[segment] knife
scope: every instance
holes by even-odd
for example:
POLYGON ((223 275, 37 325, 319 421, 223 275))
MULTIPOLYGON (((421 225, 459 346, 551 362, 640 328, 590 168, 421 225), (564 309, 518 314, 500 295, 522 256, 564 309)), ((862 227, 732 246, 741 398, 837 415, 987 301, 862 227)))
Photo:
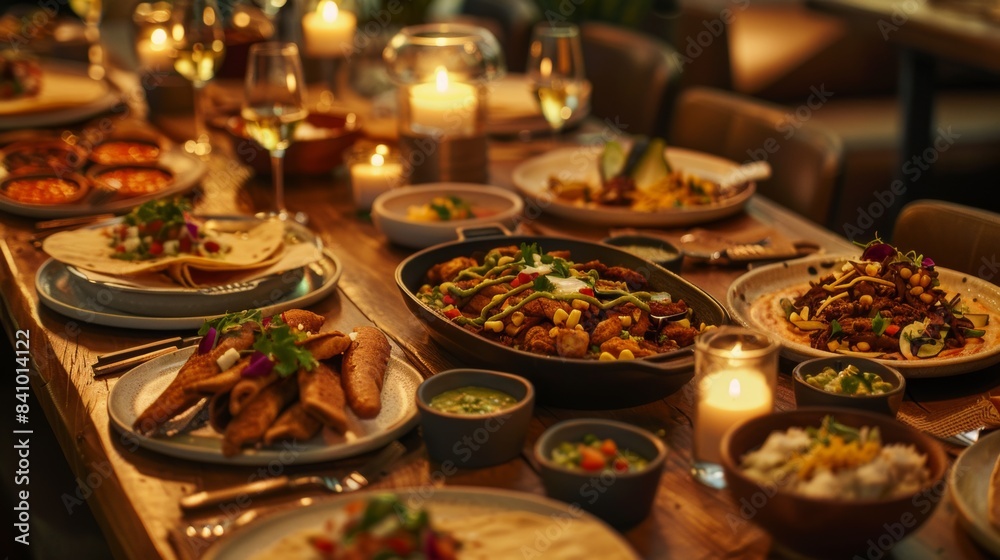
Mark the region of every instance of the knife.
POLYGON ((357 491, 367 486, 382 474, 383 470, 405 453, 405 446, 396 440, 376 454, 371 460, 342 478, 318 475, 307 475, 293 478, 286 476, 281 476, 260 480, 223 489, 198 492, 181 498, 180 505, 182 509, 188 511, 225 502, 245 501, 247 497, 268 495, 284 491, 306 488, 315 488, 337 494, 357 491))

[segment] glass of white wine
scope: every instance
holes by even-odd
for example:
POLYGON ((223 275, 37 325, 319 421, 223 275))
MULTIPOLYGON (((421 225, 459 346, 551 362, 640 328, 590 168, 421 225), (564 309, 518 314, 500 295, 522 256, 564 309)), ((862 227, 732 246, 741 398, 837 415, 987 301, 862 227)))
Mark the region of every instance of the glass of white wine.
POLYGON ((103 0, 69 0, 70 9, 80 17, 85 26, 85 37, 88 43, 88 59, 89 63, 88 74, 93 80, 100 80, 104 79, 106 72, 104 61, 104 50, 101 41, 100 25, 102 20, 103 10, 103 0))
POLYGON ((533 28, 526 71, 532 87, 539 102, 542 114, 552 130, 554 138, 574 115, 582 112, 588 107, 591 85, 586 79, 579 26, 566 22, 542 22, 533 28))
POLYGON ((203 112, 203 98, 202 91, 204 87, 215 75, 221 66, 225 53, 224 31, 222 18, 216 0, 179 0, 174 4, 170 29, 170 33, 173 43, 175 57, 174 66, 177 72, 192 83, 194 91, 195 138, 185 143, 185 150, 200 156, 207 156, 212 150, 203 112))
MULTIPOLYGON (((285 151, 292 141, 295 129, 309 114, 304 102, 304 86, 302 64, 297 45, 293 43, 265 42, 252 45, 249 52, 243 104, 241 112, 247 134, 270 153, 275 210, 266 215, 285 220, 292 217, 286 209, 284 200, 283 163, 285 151)), ((304 224, 308 217, 298 212, 293 219, 304 224)))

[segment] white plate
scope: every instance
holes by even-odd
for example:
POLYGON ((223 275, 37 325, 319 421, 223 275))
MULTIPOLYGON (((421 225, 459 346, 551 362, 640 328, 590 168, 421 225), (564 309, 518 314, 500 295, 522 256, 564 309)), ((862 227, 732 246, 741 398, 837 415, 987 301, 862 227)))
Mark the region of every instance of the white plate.
POLYGON ((122 101, 122 93, 104 83, 88 78, 86 65, 45 62, 41 64, 42 70, 42 88, 37 97, 6 101, 0 101, 0 130, 51 126, 76 122, 99 114, 109 110, 122 101))
MULTIPOLYGON (((734 319, 746 326, 770 332, 770 327, 751 316, 751 305, 759 297, 783 290, 806 284, 834 271, 838 271, 844 262, 858 257, 817 255, 773 264, 757 268, 741 276, 731 284, 727 292, 726 305, 734 319)), ((1000 345, 995 345, 974 356, 912 360, 876 360, 899 370, 907 378, 945 377, 979 370, 1000 362, 1000 345)), ((963 301, 977 298, 991 310, 990 328, 995 329, 1000 325, 1000 287, 973 276, 941 267, 935 267, 942 285, 950 293, 960 292, 963 301)), ((798 342, 782 340, 782 353, 790 359, 801 361, 818 357, 825 357, 836 354, 820 350, 798 342)))
MULTIPOLYGON (((197 288, 180 287, 168 282, 152 287, 125 284, 115 281, 90 278, 88 272, 69 265, 67 269, 74 287, 89 300, 101 301, 108 307, 125 313, 153 317, 200 316, 222 314, 235 309, 261 307, 267 301, 272 301, 282 298, 299 286, 305 275, 304 267, 293 270, 279 271, 267 276, 258 276, 248 281, 235 284, 197 288)), ((206 228, 217 231, 236 232, 246 232, 262 221, 258 218, 243 216, 199 216, 206 228)), ((285 222, 286 240, 291 238, 314 247, 317 252, 322 250, 322 241, 307 228, 290 220, 285 222)), ((121 222, 122 217, 87 226, 87 229, 102 229, 121 222)))
POLYGON ((303 464, 333 460, 353 456, 378 448, 400 437, 414 427, 419 420, 414 395, 423 378, 394 345, 384 380, 382 392, 382 410, 378 416, 369 420, 361 420, 348 410, 348 425, 358 438, 347 443, 342 435, 326 429, 312 439, 304 442, 289 442, 259 449, 246 448, 241 454, 230 457, 223 456, 221 450, 222 436, 207 425, 190 432, 170 437, 146 437, 133 432, 132 425, 141 412, 158 397, 174 378, 195 348, 186 348, 143 364, 128 372, 116 381, 108 396, 108 410, 112 426, 139 446, 174 457, 223 464, 266 465, 272 462, 303 464))
POLYGON ((968 448, 958 457, 949 474, 948 483, 958 511, 961 523, 973 538, 992 553, 1000 558, 1000 529, 990 524, 988 512, 988 493, 992 471, 1000 454, 1000 431, 985 436, 968 448))
POLYGON ((513 230, 523 210, 523 202, 517 194, 498 187, 479 184, 457 183, 434 183, 417 186, 409 186, 391 190, 378 196, 373 203, 372 218, 376 228, 393 243, 412 248, 422 248, 459 239, 458 230, 485 226, 491 224, 499 224, 513 230), (491 215, 478 218, 430 222, 413 220, 407 217, 410 206, 423 206, 434 198, 456 196, 470 204, 474 209, 489 211, 491 215))
MULTIPOLYGON (((734 195, 715 204, 644 212, 609 206, 583 206, 559 200, 548 191, 549 177, 557 177, 563 181, 582 181, 597 186, 600 182, 598 161, 603 149, 603 144, 558 149, 525 161, 515 168, 512 175, 514 185, 524 197, 533 201, 544 211, 562 217, 591 224, 611 226, 616 225, 640 227, 680 227, 716 220, 738 213, 756 189, 754 182, 746 185, 734 195)), ((674 169, 690 173, 711 181, 719 181, 739 166, 735 162, 707 154, 684 149, 668 147, 665 154, 674 169)))
POLYGON ((153 193, 129 198, 112 198, 94 203, 90 202, 98 192, 95 188, 78 202, 70 204, 52 205, 37 205, 21 203, 0 195, 0 209, 18 215, 39 218, 58 218, 107 213, 116 213, 128 210, 150 200, 176 195, 191 189, 203 178, 207 171, 207 164, 202 160, 184 151, 180 146, 174 145, 162 153, 157 163, 165 167, 173 173, 173 182, 164 189, 153 193))
MULTIPOLYGON (((65 265, 53 259, 49 259, 37 271, 35 285, 42 304, 59 313, 80 322, 108 326, 149 330, 198 329, 207 317, 200 316, 150 317, 126 313, 109 307, 110 295, 96 298, 87 295, 73 284, 70 273, 65 265)), ((305 267, 304 277, 296 288, 275 303, 263 307, 264 314, 274 314, 291 308, 304 308, 324 298, 334 291, 342 272, 340 260, 328 250, 323 250, 324 259, 305 267)), ((259 302, 251 301, 240 308, 260 307, 259 302)))
MULTIPOLYGON (((552 523, 525 527, 519 532, 508 533, 515 550, 507 555, 499 555, 487 550, 473 557, 478 559, 503 560, 520 560, 528 557, 551 558, 550 542, 565 534, 570 524, 583 524, 573 527, 589 536, 576 542, 579 548, 573 558, 596 557, 609 560, 638 560, 638 556, 624 539, 604 523, 577 508, 573 511, 568 504, 529 494, 497 489, 448 487, 444 488, 402 488, 391 491, 410 507, 427 507, 433 524, 435 519, 450 520, 502 513, 525 512, 548 517, 552 523), (587 548, 598 538, 605 545, 600 556, 587 555, 587 548)), ((312 530, 322 530, 324 521, 341 517, 346 504, 374 495, 371 490, 362 494, 344 495, 263 519, 220 542, 207 551, 206 560, 246 560, 267 551, 284 537, 312 530)))

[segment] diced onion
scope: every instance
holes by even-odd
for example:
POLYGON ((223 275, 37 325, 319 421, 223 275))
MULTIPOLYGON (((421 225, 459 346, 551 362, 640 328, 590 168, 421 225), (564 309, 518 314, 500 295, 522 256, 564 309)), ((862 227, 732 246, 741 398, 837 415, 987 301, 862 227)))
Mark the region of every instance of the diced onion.
POLYGON ((235 364, 239 360, 240 356, 239 351, 234 348, 229 348, 222 355, 217 358, 216 362, 222 372, 223 371, 227 370, 235 364))
POLYGON ((268 356, 256 350, 251 357, 248 366, 239 374, 243 377, 262 377, 267 375, 272 371, 274 364, 268 356))
POLYGON ((214 347, 217 336, 217 330, 211 326, 199 343, 198 348, 198 353, 203 354, 208 353, 214 347))

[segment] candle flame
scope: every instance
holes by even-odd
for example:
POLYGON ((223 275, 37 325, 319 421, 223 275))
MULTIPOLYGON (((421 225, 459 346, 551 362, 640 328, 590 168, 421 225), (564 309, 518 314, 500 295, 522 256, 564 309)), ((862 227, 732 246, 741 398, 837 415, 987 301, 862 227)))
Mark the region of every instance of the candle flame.
POLYGON ((327 0, 328 1, 321 2, 317 9, 324 21, 328 23, 335 21, 338 17, 339 13, 339 8, 335 2, 327 0))
POLYGON ((381 167, 384 163, 384 155, 376 153, 371 156, 371 164, 376 167, 381 167))
POLYGON ((375 149, 376 154, 378 154, 383 156, 387 154, 388 154, 389 150, 388 146, 384 144, 378 144, 375 149))
POLYGON ((157 51, 162 50, 165 48, 168 38, 166 30, 158 27, 152 31, 150 38, 150 44, 152 49, 157 51))
POLYGON ((728 389, 730 397, 735 399, 740 397, 741 392, 741 388, 740 383, 738 379, 731 379, 728 389))
POLYGON ((448 89, 448 77, 446 69, 443 67, 438 67, 435 72, 436 88, 438 92, 446 92, 448 89))
POLYGON ((742 343, 737 341, 731 351, 732 356, 735 357, 739 357, 742 353, 742 343))
POLYGON ((540 73, 543 78, 547 78, 551 75, 552 69, 552 62, 551 58, 546 57, 541 59, 539 66, 540 73))

